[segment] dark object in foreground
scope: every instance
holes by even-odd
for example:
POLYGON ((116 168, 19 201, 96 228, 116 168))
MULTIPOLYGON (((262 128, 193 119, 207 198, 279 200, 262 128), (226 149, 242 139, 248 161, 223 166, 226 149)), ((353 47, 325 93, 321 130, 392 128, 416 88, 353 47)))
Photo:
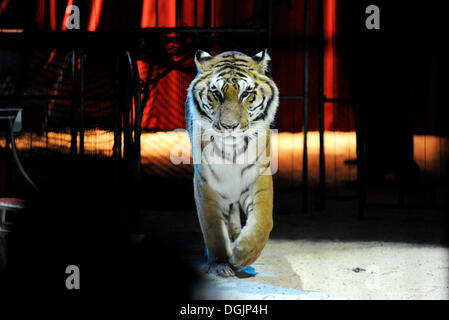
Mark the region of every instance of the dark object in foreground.
POLYGON ((109 297, 146 295, 149 299, 154 291, 161 299, 168 296, 172 299, 186 299, 190 297, 190 291, 197 278, 195 271, 180 259, 181 248, 173 246, 169 239, 146 238, 139 244, 132 244, 126 239, 121 239, 121 235, 126 233, 118 231, 124 224, 117 219, 116 210, 125 210, 127 206, 117 209, 111 205, 110 196, 102 194, 85 192, 78 194, 74 192, 40 193, 28 202, 27 208, 18 218, 8 240, 8 252, 9 259, 7 269, 0 277, 0 293, 23 297, 28 295, 38 299, 57 298, 71 298, 75 295, 85 298, 94 298, 98 295, 109 297), (80 290, 66 288, 66 268, 70 265, 76 265, 80 271, 80 290))

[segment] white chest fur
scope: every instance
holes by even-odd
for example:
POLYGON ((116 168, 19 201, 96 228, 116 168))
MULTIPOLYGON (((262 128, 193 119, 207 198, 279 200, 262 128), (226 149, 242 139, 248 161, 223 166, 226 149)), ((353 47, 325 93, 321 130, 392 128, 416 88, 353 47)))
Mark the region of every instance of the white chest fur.
POLYGON ((263 157, 259 156, 265 151, 266 141, 255 136, 242 136, 237 137, 214 137, 203 149, 201 153, 201 163, 195 167, 206 180, 209 186, 232 203, 238 201, 243 191, 255 183, 260 171, 260 161, 263 157))

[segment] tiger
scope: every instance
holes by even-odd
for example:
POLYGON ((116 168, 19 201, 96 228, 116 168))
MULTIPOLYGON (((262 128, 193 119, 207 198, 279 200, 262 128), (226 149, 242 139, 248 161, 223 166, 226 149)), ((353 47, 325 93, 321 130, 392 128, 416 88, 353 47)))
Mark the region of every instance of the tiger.
POLYGON ((267 74, 271 59, 266 49, 253 56, 249 56, 237 51, 229 51, 213 56, 207 52, 198 49, 194 56, 197 74, 188 88, 185 109, 186 126, 192 147, 192 154, 194 162, 193 179, 195 204, 206 250, 207 257, 206 272, 215 274, 222 277, 233 277, 257 260, 266 244, 273 227, 273 183, 271 169, 270 127, 274 120, 279 103, 279 91, 275 83, 267 74))

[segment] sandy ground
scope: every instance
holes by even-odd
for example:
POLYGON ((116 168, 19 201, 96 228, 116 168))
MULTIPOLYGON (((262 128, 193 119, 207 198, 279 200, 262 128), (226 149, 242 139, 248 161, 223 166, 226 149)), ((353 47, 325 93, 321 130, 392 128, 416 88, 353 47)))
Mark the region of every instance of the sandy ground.
POLYGON ((411 299, 415 300, 428 299, 448 299, 448 248, 425 245, 413 245, 401 243, 367 242, 348 242, 271 240, 260 258, 253 266, 258 274, 254 277, 246 279, 223 279, 207 275, 207 280, 196 293, 195 299, 279 299, 298 300, 315 299, 319 300, 336 299, 411 299))
MULTIPOLYGON (((193 290, 193 298, 198 299, 278 299, 299 300, 312 299, 316 300, 331 299, 449 299, 449 251, 446 232, 443 227, 440 213, 427 210, 385 209, 367 209, 365 220, 357 220, 354 210, 337 204, 331 206, 331 210, 306 214, 275 214, 275 225, 269 241, 261 256, 252 266, 257 274, 253 277, 225 279, 204 273, 204 280, 193 290)), ((163 231, 162 228, 157 228, 164 236, 177 237, 191 248, 185 255, 201 272, 204 268, 204 260, 202 239, 195 213, 191 211, 165 212, 164 214, 147 212, 142 221, 153 226, 164 225, 166 220, 170 220, 170 230, 163 231)), ((277 211, 282 211, 281 205, 277 211)))

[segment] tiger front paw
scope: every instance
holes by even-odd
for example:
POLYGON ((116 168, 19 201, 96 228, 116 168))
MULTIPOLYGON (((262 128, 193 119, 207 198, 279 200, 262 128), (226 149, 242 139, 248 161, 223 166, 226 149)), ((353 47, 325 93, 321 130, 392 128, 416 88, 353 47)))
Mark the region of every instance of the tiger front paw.
POLYGON ((217 275, 223 277, 231 277, 235 276, 235 272, 232 266, 228 263, 218 263, 214 262, 209 264, 207 269, 207 273, 209 273, 217 275))

